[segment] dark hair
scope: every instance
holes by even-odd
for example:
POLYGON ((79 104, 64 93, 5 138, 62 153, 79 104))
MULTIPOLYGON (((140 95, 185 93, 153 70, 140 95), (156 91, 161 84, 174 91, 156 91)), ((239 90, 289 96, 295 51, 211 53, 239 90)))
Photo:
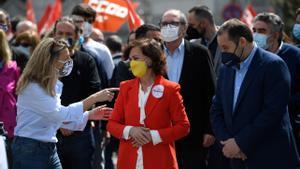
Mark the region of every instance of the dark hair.
POLYGON ((74 30, 77 35, 80 31, 79 27, 77 26, 76 25, 72 18, 68 16, 64 16, 62 17, 57 20, 56 21, 53 28, 53 32, 54 34, 56 33, 57 25, 60 23, 69 23, 74 26, 74 29, 76 30, 74 30))
POLYGON ((146 38, 146 35, 148 31, 156 31, 160 32, 160 28, 158 26, 151 24, 144 24, 137 28, 135 32, 136 32, 136 39, 146 38))
POLYGON ((11 22, 11 29, 14 34, 16 32, 16 28, 19 22, 26 20, 26 18, 22 16, 18 15, 19 16, 15 16, 11 19, 10 24, 11 22))
POLYGON ((140 48, 143 54, 147 57, 152 61, 152 63, 151 67, 153 71, 156 75, 165 75, 166 73, 166 58, 162 49, 161 48, 160 43, 153 39, 138 39, 140 40, 136 40, 131 43, 127 47, 124 52, 125 57, 129 58, 129 55, 132 49, 136 47, 140 48))
POLYGON ((220 29, 219 29, 217 34, 218 36, 224 34, 222 33, 227 32, 228 34, 229 40, 234 41, 232 42, 238 43, 240 38, 243 37, 249 42, 253 42, 253 36, 251 31, 249 27, 245 24, 239 20, 237 19, 230 19, 221 25, 220 29))
POLYGON ((264 22, 270 26, 271 26, 271 30, 273 33, 278 32, 280 33, 280 37, 279 37, 278 41, 281 42, 283 38, 283 33, 284 23, 281 18, 277 15, 273 13, 272 13, 262 12, 264 13, 260 13, 255 17, 254 22, 259 21, 260 21, 264 22))
POLYGON ((92 7, 87 4, 82 3, 77 5, 76 5, 73 9, 71 13, 73 15, 78 15, 84 17, 93 18, 93 22, 95 21, 96 17, 96 12, 92 7))
POLYGON ((108 37, 105 42, 106 45, 111 51, 116 52, 121 52, 122 50, 122 40, 119 36, 115 35, 112 35, 108 37))
POLYGON ((189 10, 189 14, 190 13, 194 12, 196 19, 197 20, 199 21, 203 19, 207 19, 211 24, 214 24, 214 18, 211 10, 206 6, 196 6, 192 8, 189 10))

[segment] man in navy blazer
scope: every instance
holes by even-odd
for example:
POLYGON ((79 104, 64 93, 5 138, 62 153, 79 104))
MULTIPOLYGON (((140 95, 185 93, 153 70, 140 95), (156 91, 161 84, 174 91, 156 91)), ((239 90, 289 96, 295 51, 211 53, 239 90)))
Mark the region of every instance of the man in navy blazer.
POLYGON ((287 107, 290 95, 290 77, 288 68, 283 60, 276 55, 259 48, 253 43, 253 38, 251 30, 243 23, 236 19, 232 19, 224 23, 218 32, 217 39, 222 52, 222 61, 224 65, 220 68, 216 94, 214 97, 211 112, 211 121, 213 130, 217 140, 222 148, 223 154, 230 159, 230 164, 232 169, 295 169, 299 161, 291 126, 287 107))

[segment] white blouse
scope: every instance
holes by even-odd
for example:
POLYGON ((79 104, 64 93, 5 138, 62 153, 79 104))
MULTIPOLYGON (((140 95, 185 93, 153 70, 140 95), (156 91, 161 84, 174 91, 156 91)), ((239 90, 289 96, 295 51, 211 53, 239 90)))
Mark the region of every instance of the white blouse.
POLYGON ((60 98, 62 91, 63 84, 59 81, 57 81, 56 86, 56 95, 53 97, 46 93, 46 91, 36 83, 31 82, 27 86, 23 91, 19 94, 17 104, 17 125, 14 134, 18 136, 30 138, 45 142, 57 142, 56 133, 59 128, 64 128, 72 130, 83 130, 88 120, 88 112, 83 113, 83 103, 81 102, 74 103, 67 106, 62 106, 60 98))

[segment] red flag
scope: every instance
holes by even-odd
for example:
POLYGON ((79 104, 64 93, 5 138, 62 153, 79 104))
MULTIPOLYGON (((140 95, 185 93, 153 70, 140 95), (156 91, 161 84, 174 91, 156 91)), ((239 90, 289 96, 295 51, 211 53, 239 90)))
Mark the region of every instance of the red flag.
MULTIPOLYGON (((42 27, 40 31, 43 32, 48 30, 56 21, 57 20, 61 17, 62 11, 62 7, 61 0, 55 0, 55 2, 50 13, 48 18, 46 22, 42 27)), ((48 10, 48 9, 49 8, 45 9, 48 10)))
POLYGON ((135 9, 138 5, 138 4, 130 2, 126 0, 83 0, 83 2, 89 4, 92 8, 96 10, 97 14, 96 20, 93 26, 103 31, 104 32, 115 32, 119 30, 122 25, 126 22, 132 21, 129 23, 130 27, 135 28, 139 25, 141 24, 141 20, 136 18, 140 17, 136 14, 135 9))
POLYGON ((242 16, 241 17, 241 21, 248 25, 248 27, 252 29, 253 25, 253 19, 255 18, 256 14, 256 12, 253 7, 252 4, 248 4, 244 11, 243 12, 242 16))
POLYGON ((138 27, 142 25, 142 21, 139 16, 134 9, 133 6, 132 2, 129 2, 129 0, 126 0, 128 9, 128 22, 130 31, 137 29, 138 27))
POLYGON ((27 0, 26 3, 26 18, 30 21, 35 23, 36 19, 35 18, 35 14, 32 2, 32 0, 27 0))
POLYGON ((44 13, 41 18, 38 24, 38 32, 40 33, 45 24, 48 20, 52 10, 52 6, 49 4, 48 4, 44 12, 44 13))

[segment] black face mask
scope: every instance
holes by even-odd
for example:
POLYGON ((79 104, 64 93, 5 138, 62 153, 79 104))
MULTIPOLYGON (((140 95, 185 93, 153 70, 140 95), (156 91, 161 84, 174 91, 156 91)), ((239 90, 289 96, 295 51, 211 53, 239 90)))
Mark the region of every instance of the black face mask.
POLYGON ((240 56, 237 56, 235 53, 238 47, 238 45, 237 45, 233 53, 226 52, 222 52, 222 60, 221 60, 224 65, 230 67, 236 66, 239 67, 239 62, 240 64, 242 60, 241 59, 242 53, 243 55, 244 48, 243 48, 241 53, 240 56))
POLYGON ((186 39, 189 40, 193 39, 197 39, 201 38, 201 34, 194 28, 192 26, 188 26, 186 33, 186 39))

